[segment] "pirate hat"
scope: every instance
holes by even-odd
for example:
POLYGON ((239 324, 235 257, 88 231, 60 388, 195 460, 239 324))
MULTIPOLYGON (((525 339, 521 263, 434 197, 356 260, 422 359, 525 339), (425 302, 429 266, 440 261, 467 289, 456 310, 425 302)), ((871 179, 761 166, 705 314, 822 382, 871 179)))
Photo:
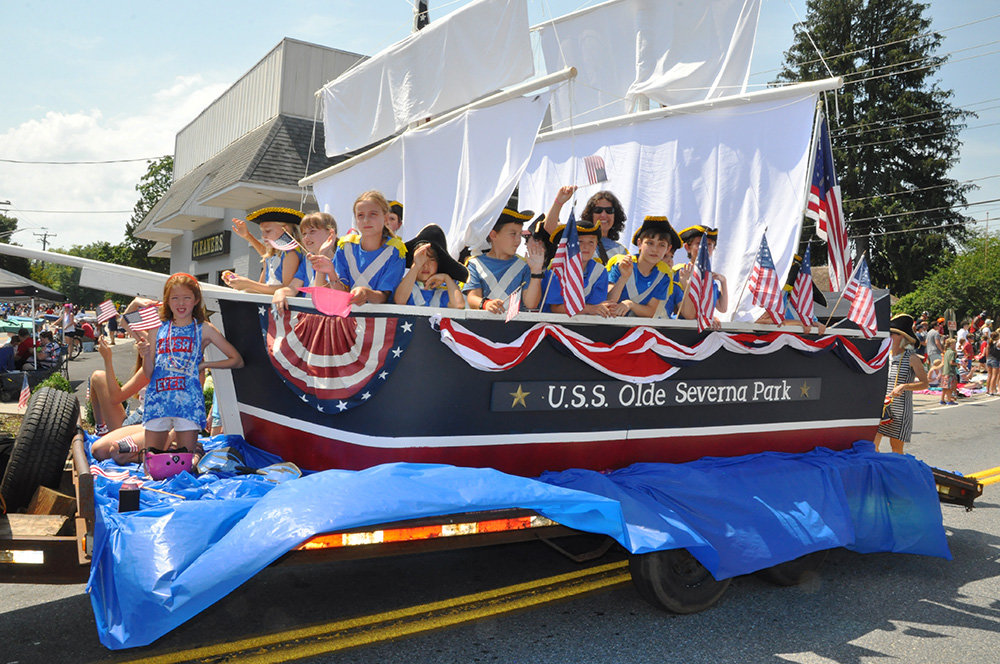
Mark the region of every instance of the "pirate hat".
POLYGON ((698 237, 706 235, 714 240, 717 240, 718 234, 718 229, 709 227, 702 225, 693 225, 682 230, 679 234, 680 239, 684 244, 698 237))
POLYGON ((299 225, 304 215, 303 212, 289 208, 277 207, 266 207, 254 211, 247 215, 246 220, 258 223, 267 222, 276 222, 295 225, 299 225))
POLYGON ((424 244, 430 244, 436 254, 439 272, 450 275, 456 282, 464 282, 468 280, 468 270, 448 253, 446 236, 442 228, 434 224, 428 224, 412 239, 405 243, 406 251, 406 268, 412 267, 414 251, 424 244))
MULTIPOLYGON (((596 235, 599 240, 602 235, 600 223, 595 221, 592 225, 587 225, 587 222, 578 219, 576 226, 578 235, 596 235)), ((558 244, 567 225, 561 223, 550 236, 550 241, 554 244, 558 244)))
POLYGON ((499 231, 501 227, 507 224, 515 223, 523 226, 524 223, 531 220, 535 213, 529 210, 520 212, 510 208, 504 208, 492 229, 492 230, 499 231))
POLYGON ((673 229, 666 216, 646 216, 641 225, 633 235, 632 242, 635 246, 639 246, 641 237, 647 233, 664 234, 668 236, 671 246, 672 251, 677 251, 681 246, 681 241, 676 231, 673 229))
POLYGON ((390 212, 396 214, 401 225, 403 221, 403 204, 398 201, 393 200, 388 202, 390 210, 390 212))
POLYGON ((890 321, 890 332, 896 332, 903 336, 911 343, 916 343, 916 339, 913 332, 914 328, 914 320, 912 316, 904 312, 893 317, 890 321))
MULTIPOLYGON (((799 272, 801 267, 802 260, 802 256, 795 254, 789 272, 785 285, 783 289, 790 292, 792 291, 799 272)), ((825 307, 828 303, 825 296, 813 279, 812 284, 812 298, 814 302, 825 307)))

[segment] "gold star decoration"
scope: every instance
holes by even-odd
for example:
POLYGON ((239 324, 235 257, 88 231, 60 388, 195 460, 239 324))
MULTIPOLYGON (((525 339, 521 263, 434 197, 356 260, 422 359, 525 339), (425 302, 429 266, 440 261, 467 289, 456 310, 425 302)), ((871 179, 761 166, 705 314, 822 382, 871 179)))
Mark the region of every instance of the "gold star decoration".
POLYGON ((801 392, 801 396, 805 398, 809 397, 809 392, 810 386, 805 381, 800 388, 801 392))
POLYGON ((519 403, 526 408, 525 397, 531 393, 523 391, 522 386, 519 384, 516 392, 509 393, 514 399, 511 408, 515 407, 519 403))

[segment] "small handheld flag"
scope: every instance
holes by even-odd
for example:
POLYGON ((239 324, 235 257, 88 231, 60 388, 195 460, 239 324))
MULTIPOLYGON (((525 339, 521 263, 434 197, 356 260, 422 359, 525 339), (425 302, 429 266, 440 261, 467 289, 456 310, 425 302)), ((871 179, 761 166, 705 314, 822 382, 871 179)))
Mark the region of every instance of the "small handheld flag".
POLYGON ((105 322, 117 316, 117 310, 114 303, 109 299, 99 304, 97 310, 97 322, 100 324, 105 322))
POLYGON ((777 277, 776 270, 768 246, 765 235, 762 240, 749 282, 749 288, 753 296, 753 303, 765 309, 773 320, 774 324, 781 324, 784 319, 784 307, 782 289, 777 277))
POLYGON ((558 278, 562 291, 563 301, 568 315, 573 316, 582 311, 585 305, 583 270, 575 213, 571 210, 568 222, 564 230, 556 252, 550 264, 550 268, 558 278))
POLYGON ((292 251, 299 247, 299 243, 295 240, 293 236, 286 231, 280 237, 275 240, 267 239, 267 242, 274 248, 279 251, 292 251))
POLYGON ((789 299, 790 306, 804 324, 811 324, 815 319, 815 314, 813 296, 813 285, 811 271, 810 250, 808 246, 802 259, 789 299))
POLYGON ((852 303, 847 318, 857 324, 866 338, 871 338, 877 331, 877 324, 869 272, 866 260, 863 256, 857 269, 848 283, 844 291, 843 297, 852 303))
POLYGON ((138 311, 132 312, 124 315, 123 318, 132 331, 140 331, 158 328, 161 324, 158 305, 150 305, 138 311))
POLYGON ((27 374, 23 372, 23 380, 18 403, 19 410, 24 411, 26 410, 31 393, 28 381, 27 374))
POLYGON ((505 322, 508 322, 517 316, 520 310, 521 298, 521 289, 519 288, 512 293, 510 295, 507 302, 505 322))
POLYGON ((597 184, 608 180, 604 159, 597 155, 584 157, 584 164, 586 169, 588 181, 590 185, 597 184))
POLYGON ((708 240, 704 237, 700 243, 697 256, 693 265, 688 288, 694 302, 698 332, 702 332, 711 327, 714 311, 714 283, 708 249, 708 240))

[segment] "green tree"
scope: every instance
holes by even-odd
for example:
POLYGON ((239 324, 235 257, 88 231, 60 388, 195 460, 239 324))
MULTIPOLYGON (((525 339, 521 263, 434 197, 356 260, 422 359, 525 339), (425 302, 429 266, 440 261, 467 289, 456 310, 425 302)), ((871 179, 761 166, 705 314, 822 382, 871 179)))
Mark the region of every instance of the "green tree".
POLYGON ((995 320, 1000 320, 1000 242, 996 236, 977 235, 970 240, 967 248, 939 267, 916 284, 914 290, 900 298, 892 307, 894 313, 906 312, 915 315, 926 309, 937 317, 950 308, 955 309, 957 319, 970 318, 984 310, 995 320))
MULTIPOLYGON (((30 268, 29 261, 24 258, 0 254, 0 269, 2 269, 30 278, 30 268)), ((18 222, 17 218, 0 213, 0 242, 7 244, 17 244, 10 241, 12 234, 17 230, 18 222)))
POLYGON ((173 156, 167 155, 159 159, 147 161, 147 170, 135 188, 141 196, 135 205, 131 219, 126 223, 125 239, 117 248, 116 262, 134 267, 165 273, 169 271, 169 260, 162 258, 153 258, 148 255, 155 242, 134 236, 135 230, 169 188, 172 182, 173 164, 173 156))
POLYGON ((830 76, 809 39, 810 34, 833 74, 845 77, 845 85, 827 106, 836 161, 843 194, 848 233, 854 242, 855 256, 867 253, 873 282, 904 294, 932 267, 954 255, 968 235, 961 210, 971 185, 962 185, 946 176, 958 159, 961 144, 957 136, 969 114, 948 103, 953 93, 940 87, 935 75, 946 58, 935 54, 941 45, 941 35, 930 30, 930 20, 923 15, 927 5, 911 0, 808 0, 806 21, 796 25, 796 36, 779 77, 783 82, 813 80, 830 76))

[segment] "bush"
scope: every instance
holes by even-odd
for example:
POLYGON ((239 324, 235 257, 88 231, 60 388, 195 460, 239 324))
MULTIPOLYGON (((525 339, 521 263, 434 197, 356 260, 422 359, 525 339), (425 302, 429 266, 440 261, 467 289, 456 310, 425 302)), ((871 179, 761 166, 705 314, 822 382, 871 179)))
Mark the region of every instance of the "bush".
POLYGON ((54 373, 36 386, 34 391, 42 387, 46 386, 72 394, 76 394, 75 393, 68 380, 60 373, 54 373))

